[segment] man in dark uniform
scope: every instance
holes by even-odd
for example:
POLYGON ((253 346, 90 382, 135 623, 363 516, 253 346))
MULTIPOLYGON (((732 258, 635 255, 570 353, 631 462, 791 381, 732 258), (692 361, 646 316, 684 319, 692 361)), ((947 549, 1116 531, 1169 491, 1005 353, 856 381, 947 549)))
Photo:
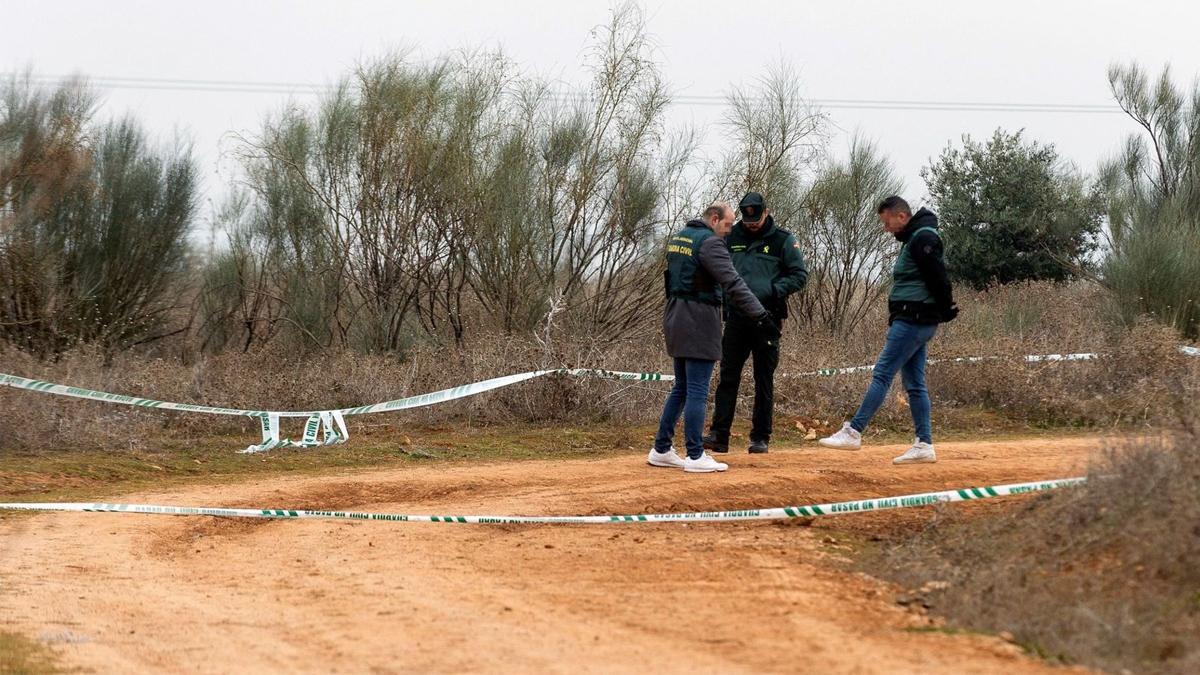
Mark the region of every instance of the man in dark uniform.
POLYGON ((675 468, 698 473, 725 471, 729 467, 704 452, 702 438, 709 385, 715 362, 721 357, 722 297, 751 322, 763 341, 778 341, 778 327, 736 271, 724 239, 733 224, 733 209, 726 203, 717 203, 706 209, 702 218, 692 220, 668 239, 665 278, 667 302, 663 325, 667 351, 674 361, 674 385, 665 403, 654 445, 647 457, 647 463, 654 467, 675 468), (672 444, 676 424, 683 415, 687 458, 679 457, 672 444))
MULTIPOLYGON (((779 340, 766 340, 754 326, 754 321, 734 307, 727 307, 719 379, 711 428, 704 440, 704 448, 720 453, 728 452, 728 444, 743 368, 748 358, 753 357, 753 371, 755 390, 749 449, 750 453, 766 453, 773 428, 774 374, 779 362, 779 340)), ((807 273, 798 242, 792 233, 777 226, 762 195, 751 191, 739 203, 741 219, 733 228, 727 240, 736 270, 771 316, 774 323, 780 326, 787 315, 787 297, 805 287, 807 273)))

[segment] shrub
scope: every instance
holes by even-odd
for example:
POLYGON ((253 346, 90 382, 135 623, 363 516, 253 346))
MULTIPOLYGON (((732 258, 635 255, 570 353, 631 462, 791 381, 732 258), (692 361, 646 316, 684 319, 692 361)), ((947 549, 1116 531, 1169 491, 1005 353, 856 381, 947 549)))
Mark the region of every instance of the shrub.
POLYGON ((907 542, 886 550, 867 564, 872 571, 912 588, 923 588, 924 601, 958 624, 992 632, 1008 631, 1029 648, 1045 656, 1092 665, 1110 671, 1193 673, 1200 667, 1200 646, 1194 638, 1200 631, 1200 568, 1194 564, 1200 551, 1200 432, 1193 416, 1175 433, 1114 443, 1097 457, 1084 487, 1040 495, 997 518, 971 519, 952 510, 907 542))

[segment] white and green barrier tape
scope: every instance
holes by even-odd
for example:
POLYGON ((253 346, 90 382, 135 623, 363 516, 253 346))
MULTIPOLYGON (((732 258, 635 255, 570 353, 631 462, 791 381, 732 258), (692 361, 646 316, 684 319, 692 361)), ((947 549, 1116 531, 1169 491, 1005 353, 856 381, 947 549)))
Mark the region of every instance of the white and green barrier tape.
MULTIPOLYGON (((260 420, 262 442, 244 448, 243 453, 260 452, 282 447, 308 447, 344 443, 349 436, 345 422, 346 416, 389 412, 427 406, 467 397, 549 375, 557 375, 625 381, 674 381, 673 375, 659 373, 614 371, 595 369, 567 369, 563 368, 527 372, 499 377, 425 394, 369 405, 331 410, 299 411, 275 411, 239 409, 169 402, 92 390, 0 373, 0 385, 43 393, 139 407, 197 413, 254 417, 260 420), (280 437, 280 418, 307 417, 302 438, 296 441, 280 437)), ((1031 355, 1023 357, 1026 362, 1071 361, 1093 360, 1102 356, 1094 353, 1031 355)), ((793 375, 793 377, 830 376, 873 371, 873 365, 839 368, 825 368, 793 375)), ((929 363, 970 363, 1006 357, 962 357, 929 363)), ((1191 356, 1200 356, 1200 349, 1183 345, 1180 351, 1191 356)))
POLYGON ((260 419, 262 443, 247 447, 242 453, 260 452, 282 447, 307 447, 344 443, 349 436, 345 422, 345 416, 396 411, 432 405, 475 395, 547 375, 558 374, 581 377, 633 381, 671 381, 674 377, 655 373, 640 373, 591 369, 552 369, 527 372, 499 377, 425 394, 363 406, 333 410, 287 411, 250 410, 169 402, 92 390, 0 373, 0 385, 37 392, 117 404, 156 409, 219 415, 247 416, 260 419), (280 437, 280 419, 290 417, 307 417, 302 438, 297 441, 280 437))
POLYGON ((669 522, 718 522, 756 520, 779 520, 906 508, 1024 494, 1080 485, 1087 481, 1085 477, 1072 478, 950 490, 852 501, 772 508, 722 511, 618 515, 570 516, 454 515, 421 515, 369 512, 286 509, 259 509, 99 503, 0 503, 0 510, 97 512, 169 515, 275 519, 333 519, 337 520, 487 524, 583 524, 669 522))
MULTIPOLYGON (((1028 363, 1066 361, 1086 361, 1098 359, 1103 355, 1096 353, 1071 353, 1067 354, 1028 355, 1021 358, 1028 363)), ((874 365, 868 365, 839 368, 826 368, 796 374, 792 377, 819 376, 830 376, 873 371, 874 365)), ((985 357, 963 357, 948 359, 929 359, 928 364, 959 363, 975 363, 994 360, 1003 360, 1009 357, 997 356, 985 357)), ((1200 349, 1189 347, 1180 347, 1180 352, 1194 356, 1200 356, 1200 349)))

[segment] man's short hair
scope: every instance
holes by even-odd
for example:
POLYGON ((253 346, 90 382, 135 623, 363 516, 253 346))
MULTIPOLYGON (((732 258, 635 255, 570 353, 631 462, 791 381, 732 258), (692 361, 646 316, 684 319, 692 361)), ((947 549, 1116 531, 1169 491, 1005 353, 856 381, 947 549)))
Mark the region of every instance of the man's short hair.
POLYGON ((910 206, 906 200, 896 195, 892 195, 880 202, 877 209, 877 213, 881 214, 886 211, 899 212, 911 216, 912 212, 910 206))
POLYGON ((731 207, 727 204, 718 202, 713 204, 706 208, 703 214, 703 218, 706 220, 715 216, 720 219, 725 217, 725 216, 731 207))

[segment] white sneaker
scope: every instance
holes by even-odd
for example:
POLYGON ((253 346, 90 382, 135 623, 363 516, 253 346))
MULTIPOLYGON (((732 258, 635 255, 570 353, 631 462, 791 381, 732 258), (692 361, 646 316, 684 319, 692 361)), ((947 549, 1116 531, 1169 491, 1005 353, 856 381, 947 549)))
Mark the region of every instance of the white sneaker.
POLYGON ((823 438, 818 441, 819 445, 832 448, 847 450, 857 450, 861 448, 861 433, 851 427, 849 422, 845 422, 839 431, 829 437, 823 438))
POLYGON ((697 459, 686 458, 682 460, 682 464, 684 472, 696 472, 700 473, 715 472, 723 472, 728 469, 728 465, 717 461, 705 452, 697 459))
POLYGON ((681 468, 685 467, 684 459, 678 455, 673 446, 668 452, 659 452, 653 447, 648 454, 647 463, 653 466, 668 468, 681 468))
POLYGON ((893 460, 893 464, 936 463, 936 457, 934 445, 915 440, 914 444, 904 453, 893 460))

